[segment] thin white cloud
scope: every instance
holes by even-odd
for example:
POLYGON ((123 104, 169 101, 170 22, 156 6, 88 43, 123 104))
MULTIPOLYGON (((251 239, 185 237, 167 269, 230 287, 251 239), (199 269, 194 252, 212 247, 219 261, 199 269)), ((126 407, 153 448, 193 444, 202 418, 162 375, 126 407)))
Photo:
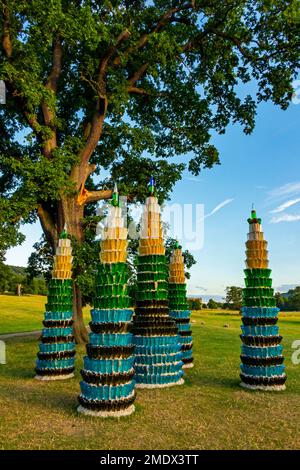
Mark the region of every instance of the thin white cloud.
POLYGON ((201 179, 196 177, 190 176, 188 176, 183 179, 193 182, 201 182, 201 179))
POLYGON ((269 192, 269 197, 274 198, 294 195, 298 193, 300 193, 300 182, 295 182, 291 183, 288 183, 284 185, 274 189, 273 190, 269 192))
POLYGON ((296 198, 298 199, 289 200, 279 206, 275 209, 271 211, 269 212, 271 213, 279 213, 284 211, 290 207, 291 207, 300 202, 300 198, 296 198))
POLYGON ((292 222, 299 221, 300 219, 300 214, 294 214, 296 215, 288 214, 281 214, 283 215, 275 216, 271 219, 270 223, 274 224, 282 222, 292 222))
POLYGON ((224 207, 230 203, 234 201, 234 199, 226 199, 215 207, 211 212, 205 215, 205 218, 212 216, 214 214, 224 207))

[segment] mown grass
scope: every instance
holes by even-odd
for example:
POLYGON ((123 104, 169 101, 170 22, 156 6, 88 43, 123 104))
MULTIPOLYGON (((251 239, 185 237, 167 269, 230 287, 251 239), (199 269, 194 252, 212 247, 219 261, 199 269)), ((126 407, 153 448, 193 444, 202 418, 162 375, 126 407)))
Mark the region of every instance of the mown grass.
POLYGON ((5 449, 201 449, 297 449, 300 445, 300 366, 291 364, 292 341, 300 338, 300 314, 282 314, 279 324, 283 335, 288 379, 286 391, 266 393, 245 391, 239 387, 240 319, 238 313, 202 312, 193 313, 193 325, 195 368, 186 372, 185 385, 163 390, 137 390, 136 413, 129 417, 117 420, 109 419, 105 420, 78 415, 76 411, 81 367, 84 347, 78 348, 76 363, 76 378, 63 382, 41 383, 34 380, 33 368, 38 345, 32 338, 7 340, 7 365, 0 365, 0 448, 5 449))
MULTIPOLYGON (((42 321, 44 317, 45 305, 47 298, 46 296, 35 295, 21 296, 0 295, 0 334, 20 332, 26 332, 38 330, 42 329, 42 321)), ((87 324, 89 321, 89 307, 84 307, 84 316, 87 324)))

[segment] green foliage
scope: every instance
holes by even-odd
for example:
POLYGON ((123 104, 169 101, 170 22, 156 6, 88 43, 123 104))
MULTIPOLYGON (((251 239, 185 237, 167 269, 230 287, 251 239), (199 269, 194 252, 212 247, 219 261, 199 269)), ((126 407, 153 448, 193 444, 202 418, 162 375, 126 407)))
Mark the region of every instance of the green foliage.
MULTIPOLYGON (((182 2, 175 0, 155 0, 151 3, 140 0, 122 0, 97 2, 93 0, 63 0, 45 1, 1 0, 0 45, 0 79, 4 80, 7 88, 7 104, 0 108, 0 258, 8 247, 20 243, 23 238, 19 233, 19 221, 32 223, 37 217, 37 208, 41 207, 49 216, 51 230, 44 229, 48 240, 64 221, 61 199, 75 197, 81 182, 71 173, 82 161, 82 154, 96 134, 87 159, 96 166, 97 185, 91 176, 86 183, 86 189, 98 189, 111 184, 111 179, 120 182, 120 194, 130 194, 131 200, 143 201, 147 191, 145 183, 151 174, 156 178, 160 203, 166 199, 185 168, 195 174, 220 162, 218 151, 210 140, 215 132, 222 134, 230 123, 240 123, 245 133, 251 133, 255 124, 256 108, 259 102, 270 100, 284 109, 289 105, 292 94, 292 81, 296 74, 299 60, 299 0, 213 1, 182 2), (244 96, 243 88, 251 82, 252 94, 244 96), (61 68, 57 57, 57 44, 62 54, 61 68), (110 174, 108 180, 102 179, 103 168, 110 174)), ((97 222, 93 206, 85 206, 84 217, 80 222, 87 234, 74 239, 75 277, 83 291, 89 298, 98 250, 92 232, 97 222)), ((34 256, 29 262, 29 269, 44 270, 34 256)), ((185 254, 187 266, 193 261, 185 254)))
POLYGON ((46 239, 44 235, 42 235, 41 239, 32 246, 34 250, 31 254, 28 259, 28 263, 26 269, 26 273, 29 279, 33 279, 37 277, 43 276, 47 282, 51 279, 51 272, 53 264, 53 251, 46 239))
POLYGON ((300 286, 295 287, 297 288, 291 289, 286 293, 284 294, 279 293, 279 292, 275 294, 276 304, 278 308, 283 311, 300 311, 300 286))
MULTIPOLYGON (((100 245, 99 241, 95 241, 95 234, 96 226, 101 217, 91 215, 85 218, 84 224, 86 238, 84 243, 79 243, 72 237, 72 244, 74 259, 73 271, 76 281, 82 292, 83 305, 92 304, 93 300, 97 265, 99 261, 100 245)), ((53 252, 43 234, 39 242, 35 243, 33 247, 35 251, 29 256, 26 272, 30 279, 41 276, 48 281, 51 277, 51 273, 53 260, 53 252)), ((138 239, 129 239, 128 248, 128 259, 129 289, 129 294, 132 299, 135 299, 136 284, 136 271, 135 262, 138 251, 138 239)), ((183 254, 186 269, 190 269, 196 262, 194 258, 188 250, 184 250, 183 254)), ((165 242, 167 259, 169 259, 171 253, 175 246, 176 240, 168 237, 165 242)), ((186 277, 189 278, 189 273, 186 271, 186 277)))
POLYGON ((26 275, 26 271, 24 267, 10 266, 6 265, 0 261, 0 293, 9 293, 14 295, 17 294, 18 289, 18 285, 21 285, 21 294, 27 294, 46 295, 47 291, 46 283, 44 278, 40 276, 38 277, 30 278, 26 275))
POLYGON ((217 309, 219 306, 219 304, 215 301, 213 299, 209 299, 208 303, 207 304, 207 308, 212 309, 217 309))
MULTIPOLYGON (((156 176, 165 199, 186 165, 166 162, 165 158, 192 153, 188 168, 194 174, 219 162, 218 150, 210 143, 212 131, 223 133, 230 122, 240 123, 246 133, 251 132, 254 126, 257 103, 270 99, 284 109, 288 106, 292 93, 292 80, 296 73, 299 56, 299 2, 295 0, 203 2, 155 1, 151 2, 120 0, 108 2, 56 0, 52 2, 9 0, 0 4, 8 6, 12 52, 10 57, 4 46, 0 49, 0 79, 4 79, 7 87, 7 104, 0 109, 1 130, 0 157, 1 179, 6 179, 6 188, 2 188, 1 206, 9 195, 15 216, 24 218, 33 217, 37 202, 57 200, 62 187, 65 193, 73 189, 68 177, 86 141, 85 125, 91 121, 97 99, 106 95, 108 106, 101 138, 92 156, 99 173, 103 167, 123 183, 124 189, 141 199, 145 179, 152 171, 156 176), (45 86, 52 64, 53 45, 58 38, 62 45, 62 68, 55 91, 45 86), (53 132, 57 135, 57 146, 48 159, 43 153, 44 144, 53 132), (240 86, 254 80, 257 86, 256 94, 241 97, 240 86), (99 81, 99 64, 108 58, 104 79, 99 81), (52 114, 51 125, 46 121, 42 111, 45 104, 52 114), (118 39, 121 33, 125 33, 123 40, 118 39)), ((4 15, 0 27, 1 36, 4 30, 4 15)), ((7 220, 14 216, 8 213, 7 220)))
POLYGON ((188 303, 189 307, 189 309, 193 311, 196 310, 201 310, 203 305, 202 304, 202 299, 200 298, 187 298, 188 303))
POLYGON ((226 287, 226 304, 225 302, 226 307, 230 309, 231 310, 239 310, 242 306, 242 294, 243 290, 241 287, 231 286, 230 287, 226 287))
MULTIPOLYGON (((172 253, 175 248, 177 241, 176 239, 169 237, 166 240, 165 244, 166 252, 166 256, 169 262, 172 253)), ((187 250, 185 250, 181 253, 183 254, 185 268, 188 270, 195 264, 196 264, 196 261, 192 254, 187 250)), ((187 279, 189 279, 191 274, 187 271, 185 271, 185 275, 187 279)))

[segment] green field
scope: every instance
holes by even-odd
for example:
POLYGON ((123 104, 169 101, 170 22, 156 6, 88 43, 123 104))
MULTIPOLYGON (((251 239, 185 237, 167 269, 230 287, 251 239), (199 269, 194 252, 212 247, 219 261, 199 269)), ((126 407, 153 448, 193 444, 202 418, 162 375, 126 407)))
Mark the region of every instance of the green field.
MULTIPOLYGON (((286 392, 270 393, 244 391, 239 386, 239 354, 240 346, 239 333, 240 319, 238 313, 202 311, 193 313, 194 352, 196 367, 186 372, 185 385, 161 390, 138 390, 135 414, 126 418, 105 420, 78 415, 76 411, 83 347, 78 348, 75 378, 64 382, 41 383, 34 380, 34 363, 37 351, 37 341, 29 338, 16 338, 7 340, 7 365, 0 365, 0 449, 205 449, 295 449, 300 447, 300 366, 291 364, 292 342, 300 337, 300 314, 281 314, 280 327, 283 335, 288 379, 286 392)), ((25 297, 20 299, 14 297, 9 299, 12 307, 6 301, 5 322, 5 331, 39 329, 44 298, 25 297)), ((1 307, 1 323, 3 313, 1 307)))
MULTIPOLYGON (((0 334, 20 332, 26 332, 38 330, 42 329, 42 321, 44 317, 45 305, 47 298, 46 296, 32 295, 20 296, 0 295, 0 334)), ((89 307, 84 307, 84 315, 87 325, 89 321, 89 307)))

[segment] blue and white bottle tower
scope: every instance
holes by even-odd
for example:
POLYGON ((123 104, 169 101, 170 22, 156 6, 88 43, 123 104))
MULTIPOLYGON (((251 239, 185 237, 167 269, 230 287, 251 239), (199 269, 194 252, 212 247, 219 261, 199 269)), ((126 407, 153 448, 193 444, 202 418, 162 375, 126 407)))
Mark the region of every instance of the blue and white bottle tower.
POLYGON ((279 310, 276 306, 272 284, 271 271, 269 267, 267 243, 264 239, 260 218, 257 218, 256 211, 252 209, 251 216, 248 220, 249 226, 248 238, 246 245, 245 289, 243 289, 242 326, 242 332, 241 339, 243 343, 241 354, 241 386, 252 390, 275 391, 284 390, 286 378, 281 345, 282 338, 279 334, 279 329, 277 325, 279 310))

